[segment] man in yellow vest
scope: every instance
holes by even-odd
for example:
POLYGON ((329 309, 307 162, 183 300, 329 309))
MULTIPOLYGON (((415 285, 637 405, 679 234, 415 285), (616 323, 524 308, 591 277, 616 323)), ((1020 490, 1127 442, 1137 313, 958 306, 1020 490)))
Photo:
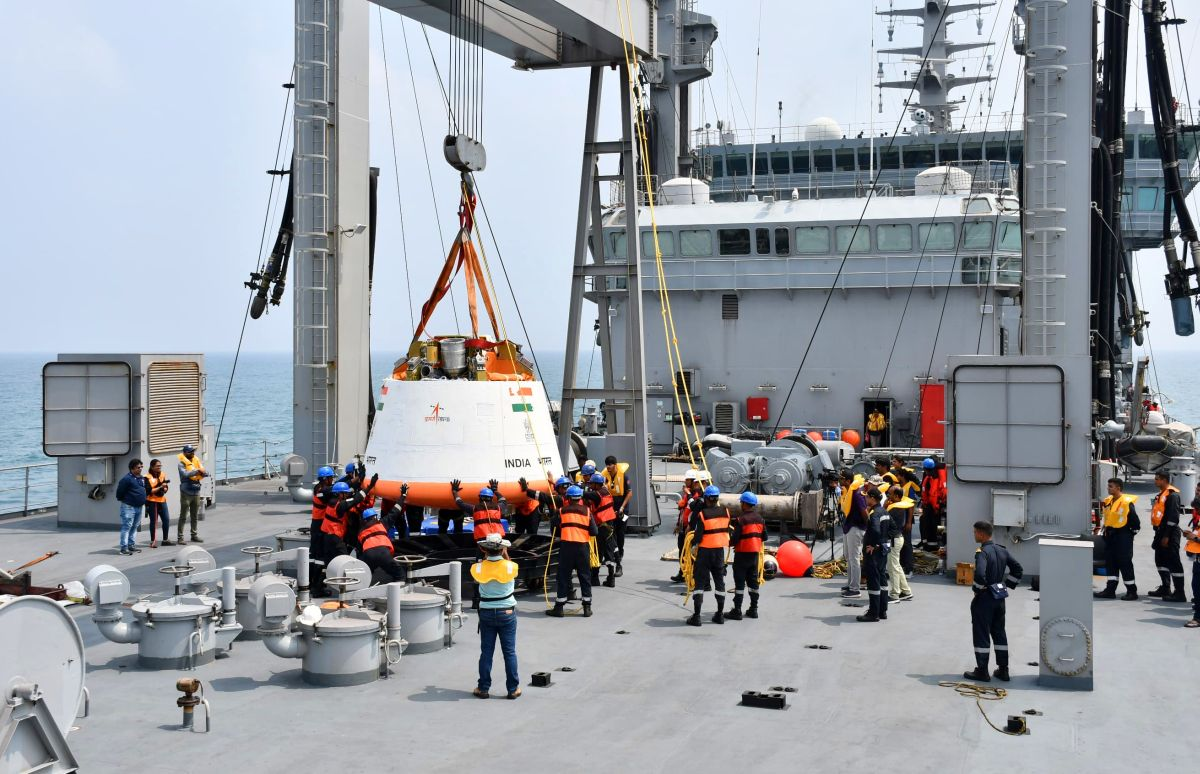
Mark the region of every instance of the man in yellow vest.
POLYGON ((844 551, 848 566, 848 584, 842 588, 841 598, 861 598, 862 567, 861 554, 869 513, 863 489, 866 482, 861 475, 854 474, 850 468, 844 467, 839 470, 840 506, 843 517, 844 551))
POLYGON ((603 471, 606 486, 613 498, 615 511, 614 532, 617 548, 617 563, 616 576, 621 578, 624 551, 626 524, 628 519, 627 508, 632 498, 633 493, 628 475, 629 463, 619 462, 615 456, 610 455, 605 458, 605 467, 603 471))
POLYGON ((1108 497, 1101 501, 1100 506, 1103 519, 1101 528, 1105 543, 1106 587, 1103 591, 1095 592, 1094 597, 1098 599, 1115 599, 1119 579, 1118 572, 1124 580, 1126 592, 1120 599, 1127 601, 1138 600, 1133 564, 1133 553, 1134 537, 1141 525, 1135 509, 1136 496, 1123 493, 1123 482, 1118 478, 1110 478, 1107 483, 1108 497))
POLYGON ((195 447, 189 444, 182 447, 182 453, 178 455, 178 469, 180 484, 180 512, 177 522, 177 543, 184 544, 184 529, 190 513, 191 541, 198 543, 203 542, 198 534, 198 519, 201 497, 201 480, 208 476, 200 459, 195 454, 195 447))
POLYGON ((484 558, 471 566, 470 573, 477 586, 480 600, 478 621, 481 640, 481 654, 478 665, 479 679, 473 695, 483 699, 488 698, 491 685, 491 671, 497 637, 500 641, 505 668, 507 698, 511 700, 521 696, 516 648, 517 620, 514 591, 518 570, 517 564, 505 558, 505 550, 512 544, 499 533, 491 533, 477 543, 484 558))
POLYGON ((1155 474, 1155 483, 1159 490, 1152 503, 1151 522, 1154 529, 1153 541, 1156 566, 1161 579, 1161 587, 1148 592, 1149 596, 1157 596, 1168 602, 1187 602, 1183 587, 1184 574, 1180 553, 1180 518, 1181 510, 1179 490, 1170 483, 1169 474, 1161 471, 1155 474), (1170 590, 1173 582, 1174 593, 1170 590))
POLYGON ((874 448, 880 447, 884 445, 883 440, 884 433, 887 428, 887 420, 883 413, 877 408, 873 408, 868 416, 867 429, 870 446, 874 448))
POLYGON ((1192 502, 1192 516, 1189 530, 1185 530, 1183 534, 1186 539, 1185 550, 1187 555, 1192 561, 1192 568, 1191 589, 1193 596, 1193 618, 1183 625, 1187 628, 1200 628, 1200 485, 1197 485, 1195 496, 1192 502))

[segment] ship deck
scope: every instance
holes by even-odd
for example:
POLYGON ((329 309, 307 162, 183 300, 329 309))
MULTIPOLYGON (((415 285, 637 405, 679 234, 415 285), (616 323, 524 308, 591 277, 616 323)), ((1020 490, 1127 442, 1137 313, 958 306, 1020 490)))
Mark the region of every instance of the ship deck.
MULTIPOLYGON (((1186 670, 1200 658, 1200 634, 1182 628, 1191 605, 1113 601, 1095 604, 1095 691, 1054 691, 1036 685, 1038 596, 1025 585, 1009 599, 1008 624, 1014 676, 1004 700, 982 705, 994 724, 1030 708, 1030 736, 1008 737, 989 728, 975 702, 939 685, 972 666, 967 589, 936 575, 912 579, 916 600, 892 606, 887 622, 860 625, 837 597, 841 580, 776 578, 765 585, 761 618, 711 625, 711 597, 702 629, 685 626, 680 585, 667 582, 674 567, 658 558, 675 544, 668 528, 648 538, 628 537, 624 573, 616 589, 597 588, 594 618, 547 619, 542 596, 519 596, 518 650, 524 694, 518 701, 473 698, 479 647, 472 615, 447 651, 404 657, 390 678, 356 688, 315 688, 301 682, 299 661, 277 658, 255 641, 237 643, 231 654, 196 670, 214 710, 210 734, 180 733, 174 681, 184 673, 138 669, 135 646, 107 642, 90 621, 91 607, 71 608, 85 639, 91 712, 68 737, 84 771, 286 771, 334 764, 340 771, 456 771, 481 762, 494 771, 724 771, 747 768, 792 772, 812 765, 848 771, 882 763, 894 771, 1021 771, 1137 770, 1187 761, 1196 689, 1186 670), (739 706, 741 692, 793 686, 785 712, 739 706), (527 687, 533 671, 553 672, 551 688, 527 687)), ((61 553, 33 570, 39 586, 79 579, 95 564, 109 563, 128 573, 135 595, 168 590, 171 582, 157 571, 173 549, 148 549, 129 558, 116 554, 117 531, 58 530, 51 514, 0 523, 0 566, 11 568, 50 549, 61 553)), ((220 500, 201 527, 206 546, 221 564, 250 565, 240 547, 274 543, 273 535, 308 522, 307 509, 292 503, 274 482, 252 482, 219 489, 220 500)), ((1136 562, 1143 592, 1157 584, 1146 531, 1138 538, 1136 562)), ((497 653, 492 690, 503 690, 503 664, 497 653)))

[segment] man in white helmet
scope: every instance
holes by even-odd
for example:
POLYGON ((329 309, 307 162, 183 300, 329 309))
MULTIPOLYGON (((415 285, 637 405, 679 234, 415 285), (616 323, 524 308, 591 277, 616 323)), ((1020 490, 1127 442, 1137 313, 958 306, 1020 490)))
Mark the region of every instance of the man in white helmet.
MULTIPOLYGON (((677 548, 682 558, 683 545, 690 518, 689 504, 694 498, 699 497, 704 485, 697 482, 701 475, 707 475, 695 469, 688 469, 684 475, 683 486, 677 503, 678 511, 677 522, 673 531, 677 537, 677 548)), ((672 578, 672 582, 681 583, 685 581, 681 568, 672 578)))

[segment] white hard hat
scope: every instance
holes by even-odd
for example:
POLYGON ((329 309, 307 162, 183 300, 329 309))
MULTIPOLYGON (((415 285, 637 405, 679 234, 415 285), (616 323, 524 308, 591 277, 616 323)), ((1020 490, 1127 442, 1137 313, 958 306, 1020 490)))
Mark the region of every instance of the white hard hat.
POLYGON ((698 471, 696 479, 698 481, 712 481, 711 475, 708 471, 698 471))
POLYGON ((507 548, 511 546, 511 542, 503 538, 502 534, 496 533, 490 533, 476 543, 485 550, 489 549, 494 550, 501 548, 507 548))
POLYGON ((594 468, 596 467, 596 464, 594 460, 589 459, 584 461, 584 466, 590 466, 594 468))
POLYGON ((699 473, 695 468, 686 471, 684 475, 684 480, 697 480, 699 473))

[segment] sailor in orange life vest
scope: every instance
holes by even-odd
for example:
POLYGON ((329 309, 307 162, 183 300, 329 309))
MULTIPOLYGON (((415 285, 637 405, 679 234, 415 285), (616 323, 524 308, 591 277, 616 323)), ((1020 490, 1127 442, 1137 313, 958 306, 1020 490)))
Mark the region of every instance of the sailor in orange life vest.
POLYGON ((615 456, 608 455, 605 459, 605 467, 602 473, 604 477, 606 486, 614 498, 614 508, 616 517, 613 523, 617 550, 617 578, 623 574, 621 564, 624 554, 626 523, 628 519, 627 509, 632 498, 633 492, 627 472, 629 467, 629 463, 619 462, 615 456))
MULTIPOLYGON (((321 527, 323 535, 323 549, 321 559, 327 562, 338 556, 349 553, 345 540, 352 511, 363 501, 364 494, 360 491, 355 491, 346 481, 339 481, 332 486, 330 490, 334 498, 326 508, 321 527)), ((372 487, 377 479, 377 473, 372 481, 372 487)))
MULTIPOLYGON (((455 501, 463 515, 471 517, 473 521, 473 535, 477 544, 491 534, 496 534, 503 538, 505 530, 502 520, 502 507, 507 501, 502 495, 497 498, 495 492, 500 488, 497 479, 490 479, 488 487, 482 488, 479 493, 479 503, 475 505, 468 504, 458 496, 461 486, 461 480, 453 479, 450 484, 455 501)), ((472 609, 477 609, 480 601, 478 584, 475 586, 472 597, 472 609)), ((507 550, 502 553, 507 560, 507 550)), ((483 556, 482 549, 479 557, 483 556)))
POLYGON ((331 466, 323 466, 318 469, 316 482, 314 483, 310 527, 310 556, 315 560, 322 555, 323 545, 322 532, 321 528, 326 510, 330 503, 334 498, 331 489, 333 485, 334 471, 331 466))
POLYGON ((744 617, 753 619, 758 618, 760 561, 767 532, 764 520, 756 511, 758 499, 754 493, 746 491, 740 497, 740 514, 734 519, 732 535, 730 541, 734 548, 733 571, 735 590, 732 609, 725 617, 731 620, 741 620, 743 616, 742 610, 743 592, 748 585, 750 603, 744 617))
POLYGON ((368 508, 361 515, 362 527, 358 536, 358 541, 361 548, 360 557, 372 571, 372 585, 405 580, 403 572, 394 560, 394 544, 387 528, 380 520, 378 509, 368 508))
POLYGON ((1133 563, 1134 538, 1141 525, 1135 509, 1136 496, 1123 493, 1123 483, 1120 478, 1110 478, 1107 483, 1108 497, 1100 502, 1106 571, 1106 587, 1103 591, 1095 592, 1094 597, 1100 599, 1115 599, 1120 574, 1124 578, 1126 593, 1120 599, 1127 601, 1138 600, 1133 563))
POLYGON ((694 612, 685 622, 693 627, 701 625, 700 613, 705 591, 712 591, 716 599, 717 610, 712 619, 712 623, 724 624, 725 582, 725 555, 730 543, 730 515, 728 510, 718 504, 720 489, 712 484, 704 489, 702 501, 693 501, 689 506, 692 512, 690 530, 693 534, 692 546, 698 548, 693 567, 693 600, 694 612))
MULTIPOLYGON (((410 518, 411 510, 407 505, 408 483, 402 483, 400 493, 400 499, 394 502, 384 517, 384 521, 390 532, 394 529, 397 535, 402 534, 407 537, 420 533, 420 523, 413 529, 412 522, 410 518)), ((422 514, 424 509, 418 506, 422 514)), ((385 507, 388 500, 384 500, 385 507)))
MULTIPOLYGON (((616 517, 613 498, 606 486, 603 475, 596 473, 591 476, 588 483, 589 489, 583 493, 583 499, 587 504, 597 525, 597 542, 601 563, 607 567, 608 573, 602 585, 610 588, 615 587, 615 578, 620 568, 616 542, 614 524, 616 517)), ((592 584, 599 584, 599 567, 593 570, 592 584)))
MULTIPOLYGON (((527 480, 523 477, 519 478, 518 483, 527 498, 538 506, 538 510, 543 513, 552 520, 556 517, 564 503, 565 493, 568 487, 572 485, 571 480, 565 476, 561 476, 555 479, 547 475, 547 482, 551 484, 552 493, 547 493, 529 488, 527 480)), ((536 525, 534 530, 532 534, 536 534, 536 525)))
POLYGON ((1192 516, 1190 522, 1190 529, 1182 532, 1186 540, 1185 549, 1187 555, 1192 561, 1191 589, 1193 596, 1193 618, 1183 625, 1187 628, 1200 628, 1200 485, 1197 485, 1195 496, 1191 504, 1192 508, 1192 516))
POLYGON ((570 596, 573 573, 578 576, 584 617, 592 616, 592 595, 591 572, 589 565, 589 540, 597 534, 597 526, 588 508, 582 503, 583 489, 576 485, 571 485, 564 490, 566 502, 551 518, 551 529, 557 533, 559 556, 558 561, 556 597, 554 607, 546 611, 547 616, 564 617, 564 607, 570 596))
POLYGON ((924 471, 920 486, 921 490, 920 541, 916 546, 926 551, 937 551, 940 545, 939 527, 945 515, 946 503, 946 469, 933 456, 923 459, 922 467, 924 471))
MULTIPOLYGON (((677 549, 681 557, 691 514, 689 504, 695 499, 702 499, 703 484, 699 481, 700 477, 708 474, 690 468, 685 474, 683 486, 677 504, 678 512, 677 521, 674 531, 677 537, 677 549)), ((681 583, 686 581, 681 568, 671 579, 672 582, 681 583)))
POLYGON ((1151 521, 1154 531, 1153 541, 1156 565, 1161 581, 1160 587, 1147 593, 1150 596, 1156 596, 1170 602, 1187 602, 1183 587, 1184 574, 1180 553, 1180 515, 1181 511, 1179 490, 1171 485, 1168 473, 1160 472, 1155 474, 1155 483, 1160 492, 1152 500, 1151 521), (1173 582, 1174 593, 1170 590, 1173 582))
POLYGON ((355 476, 350 485, 359 493, 359 501, 349 512, 345 530, 350 539, 346 540, 348 549, 353 548, 356 554, 361 554, 361 547, 358 542, 357 538, 362 525, 362 515, 367 509, 375 507, 376 499, 374 495, 374 488, 378 480, 378 474, 374 475, 371 479, 365 481, 366 469, 364 464, 360 463, 356 466, 355 476))

